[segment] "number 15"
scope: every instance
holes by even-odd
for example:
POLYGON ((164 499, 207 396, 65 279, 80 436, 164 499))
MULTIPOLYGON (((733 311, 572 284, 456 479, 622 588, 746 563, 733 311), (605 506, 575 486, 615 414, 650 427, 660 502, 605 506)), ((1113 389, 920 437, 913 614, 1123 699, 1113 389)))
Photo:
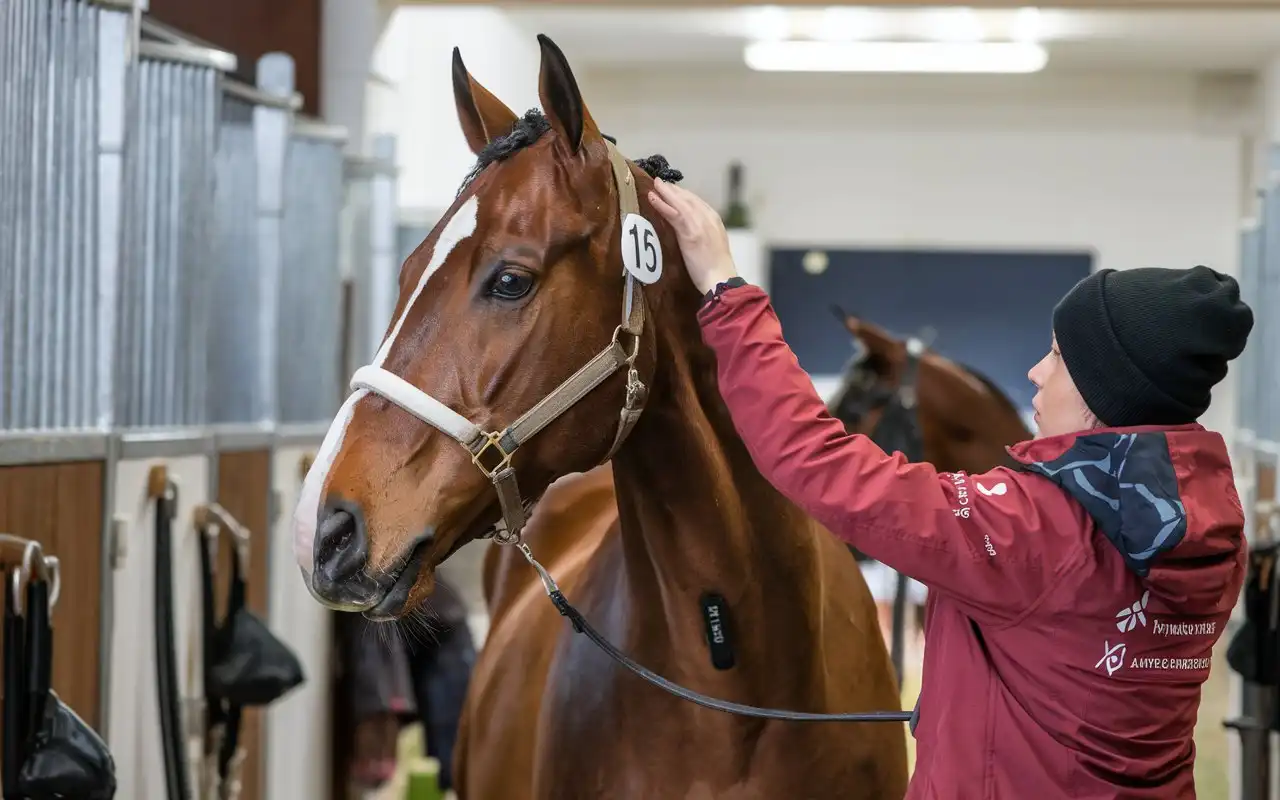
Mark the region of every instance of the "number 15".
POLYGON ((656 272, 658 254, 653 239, 654 229, 645 229, 643 236, 643 252, 649 256, 647 259, 642 259, 642 239, 638 225, 633 225, 629 228, 632 237, 635 256, 635 264, 651 273, 656 272))

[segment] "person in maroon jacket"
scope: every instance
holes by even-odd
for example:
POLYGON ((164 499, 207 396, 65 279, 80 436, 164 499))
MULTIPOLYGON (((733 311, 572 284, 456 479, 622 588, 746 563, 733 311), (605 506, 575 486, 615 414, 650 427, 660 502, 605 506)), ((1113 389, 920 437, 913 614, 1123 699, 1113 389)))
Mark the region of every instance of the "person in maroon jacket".
POLYGON ((704 340, 716 353, 720 391, 757 467, 781 492, 846 542, 930 587, 922 687, 912 726, 918 757, 907 797, 1031 800, 1054 798, 1195 798, 1193 728, 1213 649, 1237 600, 1245 573, 1244 520, 1224 439, 1195 422, 1209 405, 1211 391, 1244 347, 1254 319, 1234 280, 1207 268, 1099 270, 1076 285, 1053 310, 1051 351, 1027 374, 1034 386, 1038 438, 1009 448, 1014 464, 979 475, 948 473, 883 452, 866 435, 850 434, 831 415, 785 341, 766 293, 737 277, 720 216, 688 190, 660 181, 648 198, 675 229, 690 279, 707 297, 698 315, 704 340))

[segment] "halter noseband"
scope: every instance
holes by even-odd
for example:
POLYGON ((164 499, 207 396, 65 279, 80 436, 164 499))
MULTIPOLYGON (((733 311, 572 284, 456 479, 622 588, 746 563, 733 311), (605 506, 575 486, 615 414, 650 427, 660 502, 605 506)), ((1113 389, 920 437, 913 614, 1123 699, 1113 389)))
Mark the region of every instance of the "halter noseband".
MULTIPOLYGON (((614 441, 603 462, 613 456, 641 416, 647 391, 635 367, 645 320, 646 310, 641 282, 624 269, 625 282, 622 323, 615 329, 609 345, 510 425, 500 431, 486 431, 409 382, 373 363, 356 370, 350 383, 352 389, 364 389, 386 399, 455 440, 468 450, 476 467, 492 482, 500 501, 502 519, 484 538, 492 536, 500 545, 519 542, 531 508, 522 498, 511 461, 518 448, 563 414, 623 366, 628 368, 625 399, 614 441), (624 334, 632 338, 629 349, 623 342, 624 334)), ((639 212, 638 194, 628 163, 612 142, 605 140, 619 196, 620 220, 639 212)))

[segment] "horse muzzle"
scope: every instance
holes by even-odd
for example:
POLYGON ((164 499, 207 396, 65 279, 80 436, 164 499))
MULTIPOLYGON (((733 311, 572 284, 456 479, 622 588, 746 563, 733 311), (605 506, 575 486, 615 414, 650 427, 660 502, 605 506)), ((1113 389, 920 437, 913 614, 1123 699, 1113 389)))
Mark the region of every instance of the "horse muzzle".
POLYGON ((396 559, 388 568, 370 569, 369 539, 362 516, 355 509, 334 506, 324 515, 315 529, 311 559, 313 567, 309 574, 304 570, 312 595, 325 606, 339 610, 362 613, 371 620, 389 620, 403 615, 408 609, 410 596, 423 570, 427 554, 435 538, 433 529, 415 538, 404 556, 396 559))

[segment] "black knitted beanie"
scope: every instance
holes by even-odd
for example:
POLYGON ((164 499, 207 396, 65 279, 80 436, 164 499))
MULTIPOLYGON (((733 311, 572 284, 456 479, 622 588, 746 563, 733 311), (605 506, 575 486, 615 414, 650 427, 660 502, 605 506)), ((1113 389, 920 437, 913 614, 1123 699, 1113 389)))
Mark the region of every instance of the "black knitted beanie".
POLYGON ((1226 375, 1228 362, 1241 355, 1254 322, 1252 310, 1240 299, 1237 281, 1202 265, 1188 269, 1139 268, 1120 271, 1103 269, 1080 281, 1054 308, 1053 327, 1065 366, 1089 409, 1107 426, 1174 425, 1193 422, 1208 408, 1212 388, 1226 375))

